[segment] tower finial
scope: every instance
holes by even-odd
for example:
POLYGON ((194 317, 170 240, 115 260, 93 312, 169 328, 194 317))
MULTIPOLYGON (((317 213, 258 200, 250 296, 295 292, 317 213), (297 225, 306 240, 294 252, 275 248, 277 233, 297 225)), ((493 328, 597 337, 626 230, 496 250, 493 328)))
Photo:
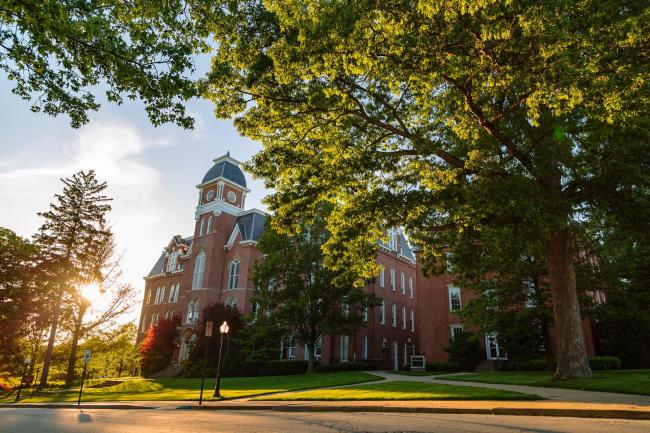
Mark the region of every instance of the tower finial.
POLYGON ((226 156, 230 157, 228 156, 230 156, 230 152, 228 149, 226 156))

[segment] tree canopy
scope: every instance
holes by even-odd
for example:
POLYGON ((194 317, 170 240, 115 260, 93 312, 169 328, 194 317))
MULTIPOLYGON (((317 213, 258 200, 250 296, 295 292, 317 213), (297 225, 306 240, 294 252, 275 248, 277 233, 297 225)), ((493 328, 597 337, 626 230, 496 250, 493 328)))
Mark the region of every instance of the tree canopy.
POLYGON ((190 2, 202 15, 218 46, 203 94, 215 102, 217 116, 234 118, 241 133, 265 145, 249 167, 275 191, 267 203, 277 215, 276 226, 292 227, 325 200, 335 205, 327 224, 332 236, 325 246, 331 267, 369 274, 373 271, 371 246, 383 227, 401 224, 423 250, 422 259, 432 267, 443 252, 497 239, 521 242, 546 261, 557 337, 557 379, 590 375, 582 333, 575 282, 576 228, 593 210, 619 200, 621 190, 637 193, 650 159, 649 139, 650 83, 647 46, 650 35, 650 9, 646 2, 589 1, 502 2, 487 0, 468 2, 431 1, 343 2, 250 0, 242 2, 190 2))
POLYGON ((194 66, 192 54, 204 51, 207 47, 196 28, 185 13, 185 2, 177 0, 163 2, 147 0, 46 0, 42 1, 4 1, 0 3, 0 68, 14 84, 13 93, 32 103, 31 110, 52 115, 67 114, 73 127, 78 127, 88 121, 88 112, 99 109, 100 104, 95 94, 103 90, 107 101, 121 104, 125 98, 143 101, 150 120, 156 125, 166 122, 174 122, 184 127, 192 127, 193 119, 186 113, 184 102, 196 96, 198 91, 191 77, 194 66))

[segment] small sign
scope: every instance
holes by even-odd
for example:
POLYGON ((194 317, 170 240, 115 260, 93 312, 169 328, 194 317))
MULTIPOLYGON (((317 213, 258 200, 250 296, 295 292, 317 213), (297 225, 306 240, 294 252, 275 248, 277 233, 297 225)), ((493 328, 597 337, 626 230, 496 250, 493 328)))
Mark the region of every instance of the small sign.
POLYGON ((213 326, 213 322, 208 322, 210 321, 206 322, 205 336, 207 337, 211 337, 212 335, 213 326))
POLYGON ((88 363, 90 361, 91 357, 91 350, 89 349, 85 349, 83 355, 83 361, 84 363, 88 363))
POLYGON ((411 357, 411 370, 414 371, 425 371, 426 367, 426 364, 425 357, 421 355, 414 355, 412 356, 411 357))

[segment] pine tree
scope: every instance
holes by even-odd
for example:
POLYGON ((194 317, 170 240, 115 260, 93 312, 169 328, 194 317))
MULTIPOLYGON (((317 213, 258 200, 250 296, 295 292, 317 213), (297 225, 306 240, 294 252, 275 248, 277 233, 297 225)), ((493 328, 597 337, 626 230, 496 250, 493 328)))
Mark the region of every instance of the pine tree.
POLYGON ((66 296, 74 296, 77 287, 101 278, 101 262, 97 256, 103 252, 103 247, 112 236, 111 232, 106 227, 105 215, 111 208, 109 202, 113 200, 103 194, 107 186, 106 182, 98 182, 94 170, 77 172, 70 178, 62 179, 64 186, 62 194, 55 194, 55 203, 50 203, 50 210, 38 214, 46 220, 34 237, 36 243, 40 248, 43 260, 50 263, 56 293, 51 322, 50 334, 39 386, 46 386, 52 354, 62 311, 62 304, 66 296))

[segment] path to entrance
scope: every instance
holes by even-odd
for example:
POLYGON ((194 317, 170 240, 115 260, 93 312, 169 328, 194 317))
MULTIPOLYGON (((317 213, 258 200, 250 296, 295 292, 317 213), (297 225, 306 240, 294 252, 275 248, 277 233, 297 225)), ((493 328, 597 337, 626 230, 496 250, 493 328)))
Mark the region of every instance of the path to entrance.
MULTIPOLYGON (((493 384, 474 382, 465 382, 444 380, 444 376, 452 376, 452 375, 438 376, 437 380, 431 376, 408 376, 385 372, 370 372, 370 373, 381 376, 390 381, 412 381, 428 383, 434 383, 457 386, 468 386, 486 388, 498 389, 537 395, 545 399, 556 401, 573 402, 596 403, 622 404, 644 406, 650 406, 650 396, 593 391, 588 391, 569 389, 540 387, 517 385, 493 384)), ((467 373, 458 373, 453 376, 460 375, 467 373)))

